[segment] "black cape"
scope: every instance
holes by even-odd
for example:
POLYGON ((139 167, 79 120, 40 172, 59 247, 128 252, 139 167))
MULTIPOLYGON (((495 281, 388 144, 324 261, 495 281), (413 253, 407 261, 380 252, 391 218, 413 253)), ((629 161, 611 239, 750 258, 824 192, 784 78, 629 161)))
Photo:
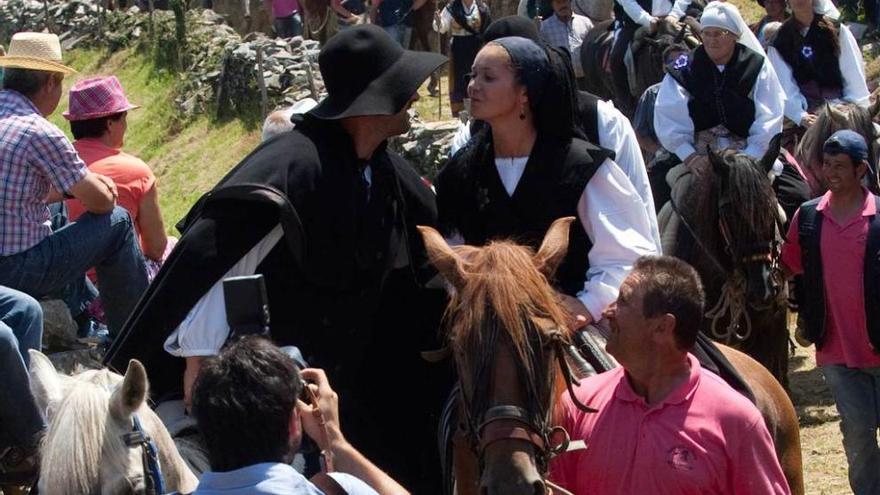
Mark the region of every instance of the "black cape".
POLYGON ((338 123, 306 118, 293 130, 262 144, 198 201, 178 227, 183 236, 106 354, 105 365, 124 371, 130 358, 140 359, 147 369, 154 398, 167 396, 181 390, 184 361, 165 352, 162 344, 204 293, 276 225, 281 224, 285 235, 256 270, 266 277, 271 316, 272 337, 278 344, 299 346, 310 365, 324 367, 343 401, 343 427, 354 445, 410 487, 431 486, 433 474, 426 472, 436 450, 432 433, 450 382, 446 371, 430 368, 420 360, 419 351, 435 348, 438 324, 445 302, 445 293, 423 289, 423 283, 434 275, 415 225, 435 225, 437 213, 433 194, 406 161, 382 145, 368 162, 372 172, 369 205, 363 206, 361 166, 368 164, 357 159, 351 140, 338 123), (412 400, 408 414, 388 416, 387 401, 408 393, 412 400), (390 428, 401 428, 412 435, 388 434, 390 428), (419 452, 415 459, 399 456, 402 451, 419 452))

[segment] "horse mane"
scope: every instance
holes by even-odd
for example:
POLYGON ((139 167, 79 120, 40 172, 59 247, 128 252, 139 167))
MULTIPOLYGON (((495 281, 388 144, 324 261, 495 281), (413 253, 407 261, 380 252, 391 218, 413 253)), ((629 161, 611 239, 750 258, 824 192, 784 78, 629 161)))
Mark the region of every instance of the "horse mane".
MULTIPOLYGON (((530 347, 530 339, 535 334, 542 338, 542 332, 536 330, 535 320, 549 320, 558 328, 566 328, 567 319, 555 292, 544 275, 536 267, 533 260, 534 253, 530 248, 507 241, 494 241, 483 247, 461 246, 454 248, 464 260, 465 286, 454 292, 444 318, 447 324, 451 344, 456 354, 467 359, 477 358, 469 350, 485 350, 485 336, 482 330, 488 321, 495 321, 499 329, 507 335, 513 351, 526 366, 526 371, 530 376, 534 370, 530 347)), ((478 363, 466 363, 472 367, 478 363)))
MULTIPOLYGON (((107 463, 124 465, 128 460, 128 450, 121 438, 123 431, 117 427, 109 414, 110 391, 103 385, 118 382, 108 370, 91 370, 75 377, 69 382, 67 391, 50 422, 43 441, 40 477, 40 486, 44 492, 66 495, 76 495, 94 493, 100 490, 102 463, 107 463)), ((117 472, 126 472, 121 465, 117 472)))
MULTIPOLYGON (((698 267, 705 266, 709 262, 700 242, 724 265, 729 265, 729 257, 724 252, 724 243, 719 228, 719 196, 722 186, 726 188, 731 207, 736 209, 737 214, 726 217, 733 242, 741 245, 764 241, 761 233, 770 231, 775 226, 777 202, 766 173, 753 159, 742 153, 726 150, 718 157, 726 163, 727 177, 722 178, 711 169, 700 178, 693 181, 689 191, 683 192, 684 200, 678 208, 699 237, 700 243, 695 242, 691 233, 684 225, 680 225, 675 255, 698 267)), ((700 269, 700 273, 705 285, 710 286, 710 280, 723 282, 723 275, 714 270, 700 269)))
POLYGON ((875 133, 870 111, 852 103, 841 103, 843 104, 825 105, 817 114, 817 121, 805 133, 797 147, 795 155, 797 161, 802 165, 814 195, 825 193, 820 181, 824 142, 835 132, 842 129, 850 129, 862 135, 869 144, 869 163, 875 163, 876 154, 874 149, 875 133))

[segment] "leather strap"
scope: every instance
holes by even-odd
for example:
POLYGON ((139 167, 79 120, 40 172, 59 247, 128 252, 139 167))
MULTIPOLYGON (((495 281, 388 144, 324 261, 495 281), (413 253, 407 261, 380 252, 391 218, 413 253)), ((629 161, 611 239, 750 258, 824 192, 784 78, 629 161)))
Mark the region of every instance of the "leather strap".
POLYGON ((342 487, 334 478, 325 473, 318 473, 309 480, 322 491, 326 495, 348 495, 346 491, 342 487))

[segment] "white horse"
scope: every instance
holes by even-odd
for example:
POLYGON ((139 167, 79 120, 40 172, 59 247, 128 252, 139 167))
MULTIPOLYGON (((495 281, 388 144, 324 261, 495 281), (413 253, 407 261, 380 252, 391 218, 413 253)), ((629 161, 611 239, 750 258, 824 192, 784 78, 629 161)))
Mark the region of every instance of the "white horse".
POLYGON ((170 436, 161 421, 146 403, 148 384, 144 366, 134 359, 130 363, 124 377, 105 369, 84 371, 73 376, 59 374, 49 359, 41 353, 31 350, 30 376, 32 389, 38 405, 47 415, 49 426, 41 451, 40 493, 48 495, 115 494, 144 493, 149 481, 149 473, 145 473, 145 465, 150 466, 144 445, 131 441, 130 434, 139 428, 155 445, 165 491, 194 492, 198 482, 179 454, 170 436))

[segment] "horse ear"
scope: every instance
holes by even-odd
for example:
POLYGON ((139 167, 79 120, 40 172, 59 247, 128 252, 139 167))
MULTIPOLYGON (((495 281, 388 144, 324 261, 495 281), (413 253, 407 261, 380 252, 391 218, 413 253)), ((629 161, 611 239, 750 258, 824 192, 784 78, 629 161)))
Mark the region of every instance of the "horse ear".
POLYGON ((417 228, 422 235, 429 258, 431 262, 437 269, 455 288, 459 290, 463 288, 465 280, 463 263, 461 259, 448 244, 439 232, 430 227, 424 226, 417 226, 417 228))
POLYGON ((548 278, 552 278, 567 253, 569 241, 569 232, 571 223, 575 220, 575 217, 570 216, 556 219, 547 231, 540 247, 534 258, 536 267, 548 278))
POLYGON ((148 384, 146 372, 143 366, 138 360, 131 359, 123 379, 122 385, 117 388, 113 393, 110 399, 110 411, 116 418, 124 421, 129 419, 134 412, 145 402, 147 396, 148 384))
POLYGON ((760 162, 760 166, 766 173, 770 172, 779 156, 781 148, 782 133, 779 133, 773 137, 770 142, 767 150, 760 162))
POLYGON ((47 356, 36 350, 29 350, 30 362, 29 370, 30 384, 31 391, 38 406, 43 413, 48 415, 49 409, 54 405, 59 403, 62 398, 62 378, 57 372, 54 366, 47 356))

